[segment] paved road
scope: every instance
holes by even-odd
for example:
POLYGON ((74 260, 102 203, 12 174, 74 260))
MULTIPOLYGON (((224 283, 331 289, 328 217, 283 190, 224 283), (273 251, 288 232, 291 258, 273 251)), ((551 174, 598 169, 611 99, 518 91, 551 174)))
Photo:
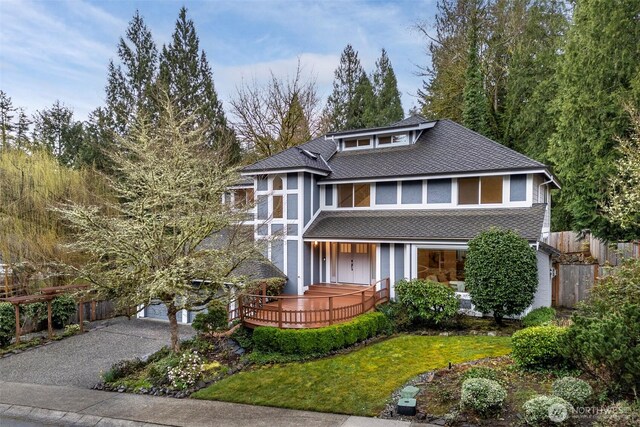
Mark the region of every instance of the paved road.
MULTIPOLYGON (((0 379, 10 382, 72 386, 89 388, 100 380, 100 374, 110 368, 112 364, 120 360, 146 356, 158 350, 163 346, 169 344, 168 324, 150 320, 117 318, 97 323, 95 328, 84 334, 75 336, 35 349, 0 359, 0 379)), ((181 336, 185 338, 193 334, 191 326, 181 326, 181 336)))

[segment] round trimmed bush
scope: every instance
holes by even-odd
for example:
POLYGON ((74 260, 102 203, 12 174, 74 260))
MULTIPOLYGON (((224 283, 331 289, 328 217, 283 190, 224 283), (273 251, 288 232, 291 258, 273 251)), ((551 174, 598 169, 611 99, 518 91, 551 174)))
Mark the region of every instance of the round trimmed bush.
POLYGON ((482 378, 492 380, 499 382, 498 380, 499 378, 498 373, 494 369, 487 367, 479 366, 475 366, 477 367, 472 367, 463 373, 462 378, 465 380, 473 378, 482 378))
POLYGON ((565 377, 555 380, 552 387, 554 397, 555 396, 560 397, 572 404, 574 406, 583 406, 587 400, 591 395, 593 391, 591 386, 586 382, 580 379, 572 377, 565 377))
POLYGON ((556 315, 555 309, 548 307, 540 307, 533 310, 526 315, 522 320, 522 325, 525 327, 542 326, 546 325, 551 324, 556 315))
POLYGON ((539 326, 520 330, 513 334, 512 339, 512 357, 521 368, 530 369, 537 369, 552 368, 566 363, 562 353, 563 338, 567 329, 556 326, 539 326))
POLYGON ((457 312, 460 306, 460 302, 451 288, 441 283, 420 279, 414 279, 409 281, 403 280, 395 284, 396 299, 407 312, 410 319, 414 322, 424 322, 432 324, 439 324, 452 318, 457 312))
POLYGON ((472 378, 464 381, 462 385, 461 398, 461 406, 466 409, 471 409, 484 416, 495 412, 501 408, 507 395, 506 390, 496 381, 484 378, 472 378))
POLYGON ((551 424, 556 425, 563 422, 569 418, 574 409, 570 403, 560 397, 554 396, 537 396, 525 402, 523 406, 524 414, 524 418, 527 423, 534 426, 542 426, 551 424))
POLYGON ((532 303, 538 286, 537 261, 535 250, 529 245, 528 241, 513 231, 494 228, 482 232, 470 241, 465 264, 465 285, 477 310, 483 313, 492 313, 497 323, 500 324, 504 316, 512 316, 521 314, 532 303))

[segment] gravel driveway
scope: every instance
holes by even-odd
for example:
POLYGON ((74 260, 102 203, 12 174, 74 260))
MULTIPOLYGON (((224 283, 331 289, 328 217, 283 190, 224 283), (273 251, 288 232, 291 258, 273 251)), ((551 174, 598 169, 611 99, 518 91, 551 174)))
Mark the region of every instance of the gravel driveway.
MULTIPOLYGON (((94 322, 92 331, 54 342, 46 346, 30 350, 0 359, 0 380, 12 382, 75 386, 88 388, 99 382, 101 372, 108 370, 112 364, 120 360, 147 356, 169 344, 169 323, 140 319, 117 318, 99 322, 94 322)), ((186 338, 193 335, 193 328, 180 325, 181 338, 186 338)))

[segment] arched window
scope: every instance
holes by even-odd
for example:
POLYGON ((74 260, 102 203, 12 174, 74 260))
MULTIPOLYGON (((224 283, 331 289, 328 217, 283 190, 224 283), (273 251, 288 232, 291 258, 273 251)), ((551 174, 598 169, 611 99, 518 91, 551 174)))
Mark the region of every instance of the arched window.
POLYGON ((281 177, 280 176, 276 176, 273 180, 272 186, 273 184, 273 190, 275 191, 279 190, 283 190, 283 181, 281 177))

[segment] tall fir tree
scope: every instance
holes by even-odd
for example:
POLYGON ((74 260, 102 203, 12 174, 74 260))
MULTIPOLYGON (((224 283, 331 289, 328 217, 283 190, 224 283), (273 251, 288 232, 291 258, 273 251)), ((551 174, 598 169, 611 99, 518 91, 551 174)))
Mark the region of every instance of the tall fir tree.
POLYGON ((346 124, 346 129, 353 129, 366 128, 376 126, 377 118, 377 104, 373 86, 367 74, 363 71, 359 79, 357 84, 353 101, 349 104, 348 117, 346 124))
POLYGON ((193 21, 187 17, 187 9, 182 6, 177 20, 171 43, 163 47, 160 59, 159 85, 174 100, 178 112, 185 117, 195 114, 198 119, 198 125, 207 127, 206 135, 210 147, 226 153, 230 156, 230 162, 237 162, 240 150, 234 133, 228 124, 223 108, 214 86, 211 68, 204 52, 199 50, 199 41, 193 21))
POLYGON ((114 172, 112 168, 109 152, 113 147, 111 143, 116 137, 112 129, 109 115, 104 107, 98 107, 90 113, 84 127, 83 141, 78 153, 76 163, 79 166, 90 166, 96 169, 110 174, 114 172))
POLYGON ((480 24, 478 17, 474 13, 469 27, 468 56, 465 83, 463 94, 463 124, 468 128, 489 137, 488 112, 487 99, 485 94, 484 85, 484 79, 481 67, 479 55, 479 44, 478 35, 480 24))
POLYGON ((16 147, 22 149, 26 147, 30 144, 29 133, 30 127, 32 122, 29 118, 25 112, 24 108, 18 108, 16 113, 18 113, 16 122, 14 128, 14 133, 13 137, 14 143, 16 147))
POLYGON ((375 110, 376 118, 374 122, 374 126, 385 126, 404 118, 404 113, 401 101, 401 95, 398 86, 396 76, 388 56, 386 50, 382 49, 380 58, 376 61, 376 68, 373 74, 373 91, 375 96, 376 106, 375 110))
POLYGON ((83 143, 83 124, 73 119, 73 111, 57 100, 51 108, 37 111, 33 118, 34 126, 32 139, 35 146, 40 147, 44 149, 56 157, 62 164, 70 166, 74 164, 83 143))
POLYGON ((4 91, 0 90, 0 148, 5 149, 9 148, 10 136, 14 128, 13 120, 15 111, 11 99, 4 91))
MULTIPOLYGON (((557 77, 564 37, 569 23, 565 2, 560 0, 536 0, 529 7, 525 15, 522 30, 513 40, 508 66, 508 77, 505 83, 505 91, 502 108, 497 117, 500 123, 500 128, 496 135, 503 144, 542 162, 547 162, 548 143, 555 130, 556 111, 553 107, 553 101, 557 93, 558 81, 557 77)), ((528 3, 528 0, 521 0, 520 3, 528 3)))
POLYGON ((636 0, 581 0, 575 2, 572 25, 568 31, 559 77, 559 92, 556 100, 558 112, 557 129, 550 144, 549 155, 563 184, 559 202, 561 207, 567 214, 567 222, 559 225, 570 227, 575 230, 590 229, 596 236, 611 239, 640 237, 640 230, 622 230, 611 224, 601 211, 607 200, 607 182, 614 173, 618 154, 616 137, 627 138, 631 128, 629 118, 624 109, 625 102, 638 103, 638 88, 633 84, 640 71, 640 26, 637 21, 640 14, 640 3, 636 0))
POLYGON ((358 54, 349 43, 342 52, 339 65, 334 74, 333 90, 327 101, 325 113, 329 130, 337 131, 352 128, 353 124, 361 121, 359 116, 360 110, 356 105, 356 91, 361 79, 364 70, 358 57, 358 54))
POLYGON ((108 124, 117 135, 124 136, 128 133, 131 125, 140 111, 152 111, 154 107, 153 94, 153 88, 157 74, 158 60, 158 52, 150 30, 146 25, 142 16, 137 10, 126 31, 126 38, 120 38, 118 49, 119 65, 110 60, 108 68, 108 80, 106 88, 106 113, 109 117, 108 124))

